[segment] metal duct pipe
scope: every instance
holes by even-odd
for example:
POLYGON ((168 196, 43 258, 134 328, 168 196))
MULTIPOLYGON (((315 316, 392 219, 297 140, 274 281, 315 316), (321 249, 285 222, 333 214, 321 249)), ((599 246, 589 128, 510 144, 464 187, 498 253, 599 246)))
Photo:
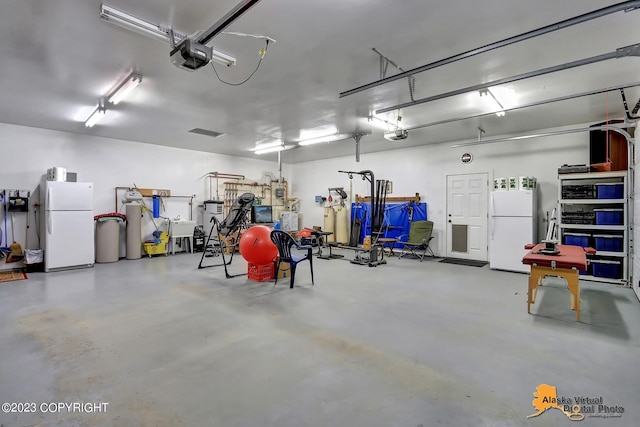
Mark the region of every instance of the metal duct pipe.
POLYGON ((629 56, 640 56, 640 44, 637 44, 619 48, 612 52, 549 67, 513 76, 463 88, 432 96, 376 110, 376 114, 378 114, 409 107, 470 92, 477 91, 491 87, 539 76, 599 62, 611 59, 629 56))
POLYGON ((404 78, 464 59, 499 48, 503 47, 559 30, 621 11, 630 11, 640 7, 640 1, 627 1, 590 12, 518 35, 452 56, 447 58, 387 77, 359 87, 340 93, 339 98, 344 97, 375 87, 397 80, 404 78))
POLYGON ((283 151, 278 151, 277 153, 278 169, 279 175, 278 180, 278 184, 281 184, 282 182, 282 163, 281 152, 283 151))

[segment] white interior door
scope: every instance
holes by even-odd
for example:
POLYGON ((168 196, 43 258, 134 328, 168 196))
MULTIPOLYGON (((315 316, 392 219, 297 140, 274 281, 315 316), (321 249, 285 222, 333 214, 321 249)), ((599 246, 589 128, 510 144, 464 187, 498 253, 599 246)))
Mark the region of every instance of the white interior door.
POLYGON ((447 176, 447 240, 446 257, 483 261, 487 261, 488 253, 487 243, 488 211, 488 173, 479 173, 477 174, 453 175, 447 176))

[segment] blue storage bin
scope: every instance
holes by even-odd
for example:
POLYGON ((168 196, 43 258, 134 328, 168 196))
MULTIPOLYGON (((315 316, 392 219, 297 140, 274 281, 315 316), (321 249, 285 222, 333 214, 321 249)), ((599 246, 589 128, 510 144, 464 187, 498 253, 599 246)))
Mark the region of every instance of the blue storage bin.
POLYGON ((593 267, 593 276, 606 278, 619 279, 620 277, 620 261, 602 260, 590 260, 593 267))
POLYGON ((623 209, 593 209, 596 217, 596 225, 623 225, 624 221, 623 213, 623 209))
POLYGON ((590 234, 582 233, 574 233, 568 232, 564 233, 565 245, 579 246, 584 247, 589 247, 589 239, 591 236, 590 234))
POLYGON ((594 235, 595 245, 595 249, 598 251, 604 251, 623 252, 623 236, 617 235, 594 235))
POLYGON ((597 190, 597 199, 623 199, 623 189, 624 187, 622 183, 604 183, 602 184, 596 184, 597 190))

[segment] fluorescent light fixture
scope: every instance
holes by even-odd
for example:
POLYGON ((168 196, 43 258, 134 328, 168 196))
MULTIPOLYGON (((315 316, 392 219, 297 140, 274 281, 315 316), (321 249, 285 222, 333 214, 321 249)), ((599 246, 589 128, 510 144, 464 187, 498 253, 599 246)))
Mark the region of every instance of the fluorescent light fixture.
POLYGON ((260 143, 255 146, 255 151, 260 150, 262 150, 274 147, 278 147, 283 145, 283 143, 280 139, 275 141, 264 143, 260 143))
POLYGON ((103 106, 99 104, 87 119, 85 122, 85 126, 90 128, 94 126, 97 122, 104 118, 106 114, 106 110, 103 106))
POLYGON ((489 88, 479 90, 480 97, 485 99, 490 100, 491 107, 495 109, 497 105, 498 111, 495 112, 496 116, 501 117, 505 116, 505 113, 503 105, 496 98, 489 88))
MULTIPOLYGON (((144 35, 154 37, 162 41, 169 42, 169 31, 160 26, 143 20, 106 5, 102 4, 101 7, 100 17, 106 21, 126 29, 134 31, 144 35)), ((174 32, 174 42, 178 42, 187 36, 174 32)))
POLYGON ((303 146, 311 145, 321 143, 326 143, 348 139, 353 138, 354 134, 353 133, 345 134, 341 134, 337 133, 339 134, 335 134, 324 136, 314 138, 298 141, 298 145, 303 146))
MULTIPOLYGON (((125 29, 133 31, 143 35, 151 37, 174 46, 187 37, 187 35, 178 32, 138 18, 109 6, 102 4, 101 7, 100 17, 104 20, 125 29), (171 30, 173 33, 173 43, 171 43, 170 36, 171 30)), ((236 59, 232 56, 225 53, 213 50, 212 55, 212 60, 227 66, 231 66, 236 64, 236 59)))
POLYGON ((142 76, 138 74, 133 73, 112 92, 107 99, 112 104, 116 105, 128 95, 142 80, 142 76))
POLYGON ((284 151, 285 147, 284 145, 279 145, 277 146, 271 146, 273 147, 259 149, 254 151, 254 153, 259 155, 274 152, 284 151))
POLYGON ((371 130, 364 130, 351 133, 337 133, 329 135, 297 141, 299 146, 304 146, 322 143, 326 143, 345 140, 354 138, 358 142, 360 137, 371 134, 371 130))

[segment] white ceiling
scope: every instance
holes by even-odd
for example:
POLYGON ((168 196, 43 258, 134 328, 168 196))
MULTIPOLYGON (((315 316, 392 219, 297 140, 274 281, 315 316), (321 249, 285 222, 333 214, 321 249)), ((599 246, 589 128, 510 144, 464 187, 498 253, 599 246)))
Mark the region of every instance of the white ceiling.
MULTIPOLYGON (((488 0, 484 1, 378 0, 263 0, 225 30, 275 38, 255 75, 241 87, 221 84, 211 66, 189 73, 170 64, 169 45, 100 20, 101 0, 4 0, 0 5, 0 95, 0 121, 8 123, 240 156, 275 160, 276 154, 257 156, 251 150, 257 142, 281 136, 286 144, 295 145, 303 131, 334 126, 340 133, 369 130, 367 117, 375 110, 411 101, 407 78, 341 98, 340 93, 380 79, 379 57, 371 48, 376 48, 405 71, 617 3, 597 0, 488 0), (143 75, 143 80, 130 97, 113 108, 112 114, 91 129, 82 124, 102 94, 133 70, 143 75), (216 139, 186 132, 198 127, 226 134, 216 139)), ((415 75, 415 100, 614 51, 640 42, 640 9, 613 14, 501 48, 415 75)), ((411 130, 407 140, 390 142, 376 129, 361 140, 362 153, 418 145, 477 139, 479 125, 485 132, 484 137, 600 121, 625 116, 620 93, 616 91, 508 112, 504 118, 489 115, 411 130)), ((508 107, 640 81, 640 58, 634 56, 609 60, 502 85, 491 90, 508 107), (513 101, 505 99, 505 90, 513 93, 513 101)), ((104 0, 105 4, 145 20, 188 34, 207 29, 237 4, 240 0, 104 0)), ((401 110, 402 126, 409 127, 491 111, 475 91, 401 110)), ((221 33, 209 44, 238 58, 236 67, 215 66, 222 80, 241 82, 255 69, 264 40, 221 33)), ((356 153, 354 140, 294 148, 281 154, 285 164, 356 153)), ((625 90, 632 109, 640 97, 640 87, 625 90)), ((400 72, 390 65, 386 76, 400 72)))

